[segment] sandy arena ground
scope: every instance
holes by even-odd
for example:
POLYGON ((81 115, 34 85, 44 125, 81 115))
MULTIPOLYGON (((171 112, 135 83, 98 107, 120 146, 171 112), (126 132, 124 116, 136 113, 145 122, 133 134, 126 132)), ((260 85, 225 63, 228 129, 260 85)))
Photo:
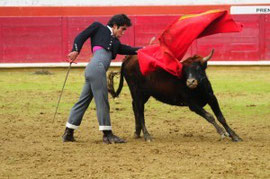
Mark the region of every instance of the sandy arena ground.
MULTIPOLYGON (((67 87, 56 121, 52 122, 56 102, 59 94, 49 90, 6 91, 0 95, 2 102, 0 109, 1 119, 0 127, 1 131, 0 140, 0 178, 7 179, 20 178, 112 178, 116 179, 121 178, 199 178, 244 178, 270 178, 270 117, 269 113, 263 118, 254 115, 254 119, 246 119, 240 114, 232 115, 230 107, 223 105, 228 124, 243 138, 243 142, 235 143, 229 139, 220 140, 214 128, 202 118, 190 112, 187 108, 183 108, 165 105, 152 100, 146 105, 146 121, 149 131, 155 139, 150 144, 142 139, 133 139, 134 125, 134 120, 129 92, 127 88, 118 100, 111 100, 111 115, 114 132, 127 140, 127 144, 111 145, 101 143, 102 135, 99 131, 93 102, 87 112, 80 128, 76 131, 75 136, 78 142, 72 143, 63 143, 61 137, 70 107, 78 97, 79 91, 75 93, 67 87), (32 103, 33 99, 38 99, 42 103, 32 103), (19 107, 14 108, 17 102, 19 107)), ((234 98, 236 94, 224 93, 219 93, 218 97, 221 102, 223 98, 234 98)), ((246 111, 256 107, 256 105, 246 105, 246 111)), ((78 76, 71 76, 70 81, 75 80, 78 76)), ((66 86, 72 86, 71 82, 66 86)), ((79 87, 82 84, 78 82, 79 87)))

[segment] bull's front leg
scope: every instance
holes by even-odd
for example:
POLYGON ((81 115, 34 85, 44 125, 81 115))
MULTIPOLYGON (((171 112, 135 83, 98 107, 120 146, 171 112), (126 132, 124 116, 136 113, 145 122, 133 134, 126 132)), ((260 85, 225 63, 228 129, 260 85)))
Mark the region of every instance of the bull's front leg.
POLYGON ((216 95, 212 95, 208 103, 213 111, 218 120, 223 126, 226 130, 233 141, 238 142, 238 141, 242 141, 242 139, 230 128, 225 119, 221 111, 216 97, 214 96, 216 95))
POLYGON ((217 132, 221 137, 221 139, 222 139, 227 136, 227 135, 224 129, 216 123, 214 116, 209 113, 206 111, 201 107, 195 104, 191 104, 189 107, 191 111, 193 111, 204 118, 216 128, 217 132))

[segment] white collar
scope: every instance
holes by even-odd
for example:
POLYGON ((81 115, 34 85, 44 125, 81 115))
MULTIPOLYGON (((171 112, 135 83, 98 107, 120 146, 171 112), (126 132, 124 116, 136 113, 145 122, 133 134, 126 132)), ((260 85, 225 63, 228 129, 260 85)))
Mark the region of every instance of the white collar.
POLYGON ((111 32, 112 37, 113 36, 113 32, 111 27, 107 25, 108 28, 111 32))

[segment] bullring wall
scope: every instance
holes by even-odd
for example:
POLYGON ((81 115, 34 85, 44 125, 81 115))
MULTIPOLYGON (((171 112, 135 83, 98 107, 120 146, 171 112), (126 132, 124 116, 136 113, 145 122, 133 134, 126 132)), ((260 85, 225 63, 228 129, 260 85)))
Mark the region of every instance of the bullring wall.
MULTIPOLYGON (((65 61, 67 53, 70 51, 73 40, 76 35, 94 21, 99 21, 105 24, 112 15, 118 13, 125 13, 131 17, 133 25, 126 33, 121 40, 124 43, 134 46, 146 46, 151 36, 158 36, 165 27, 167 25, 182 14, 197 13, 212 9, 226 9, 232 13, 235 20, 242 23, 244 27, 243 31, 239 33, 218 34, 200 39, 195 41, 190 48, 187 55, 197 54, 206 55, 214 47, 216 51, 213 62, 243 62, 247 63, 252 62, 260 63, 269 62, 270 58, 270 4, 265 1, 259 1, 254 4, 250 1, 228 1, 224 5, 221 0, 214 3, 204 0, 198 1, 189 1, 189 5, 184 1, 171 1, 167 4, 161 3, 164 1, 155 1, 154 6, 152 1, 136 1, 137 4, 129 0, 118 2, 118 4, 113 4, 114 1, 106 1, 98 3, 98 1, 94 0, 89 3, 89 1, 54 1, 50 2, 41 0, 31 1, 27 0, 21 1, 12 0, 10 1, 0 1, 0 65, 13 63, 17 64, 26 63, 59 63, 65 61), (127 6, 132 3, 135 6, 127 6)), ((86 63, 91 55, 88 40, 84 46, 78 61, 86 63)), ((116 61, 121 61, 122 57, 120 55, 116 61)))

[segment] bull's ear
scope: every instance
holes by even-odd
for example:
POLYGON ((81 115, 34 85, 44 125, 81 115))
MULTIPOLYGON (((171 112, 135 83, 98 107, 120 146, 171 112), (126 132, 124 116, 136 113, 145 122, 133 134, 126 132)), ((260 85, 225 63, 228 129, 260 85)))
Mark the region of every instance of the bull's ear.
POLYGON ((209 55, 201 59, 201 64, 203 64, 209 60, 210 60, 214 52, 214 50, 213 48, 209 55))
POLYGON ((191 57, 189 57, 185 59, 180 61, 183 65, 189 65, 193 62, 193 58, 191 57))

